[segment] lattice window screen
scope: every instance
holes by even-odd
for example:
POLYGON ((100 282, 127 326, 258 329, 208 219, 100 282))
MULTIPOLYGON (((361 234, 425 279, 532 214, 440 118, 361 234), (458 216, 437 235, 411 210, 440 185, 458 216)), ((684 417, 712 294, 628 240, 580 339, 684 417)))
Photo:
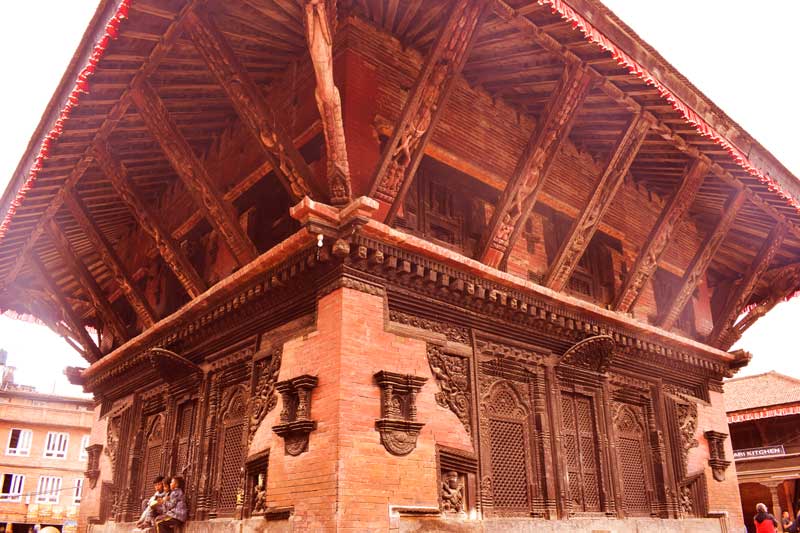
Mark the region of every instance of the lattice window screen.
POLYGON ((491 464, 492 468, 494 507, 499 510, 516 510, 525 511, 529 510, 528 478, 527 473, 525 451, 526 442, 522 423, 513 421, 490 419, 491 464))
POLYGON ((163 434, 162 419, 161 415, 154 415, 148 418, 146 427, 148 428, 145 440, 145 451, 143 459, 143 475, 140 481, 141 489, 141 498, 148 498, 152 493, 152 482, 155 477, 161 474, 161 469, 163 446, 163 434))
POLYGON ((561 398, 562 416, 562 442, 567 470, 569 494, 573 512, 601 512, 600 491, 600 479, 597 456, 598 452, 596 434, 594 428, 594 410, 591 398, 583 395, 562 392, 561 398))
POLYGON ((618 415, 615 421, 617 436, 617 451, 623 488, 623 507, 626 514, 630 516, 648 516, 651 511, 648 499, 648 490, 646 466, 646 437, 644 432, 641 407, 626 404, 618 408, 618 415))
POLYGON ((229 514, 234 512, 236 507, 237 492, 240 486, 242 475, 242 468, 244 464, 244 451, 243 434, 245 427, 244 421, 245 409, 241 391, 233 394, 223 418, 222 438, 220 443, 221 455, 220 459, 221 463, 219 486, 219 499, 217 509, 219 514, 229 514))

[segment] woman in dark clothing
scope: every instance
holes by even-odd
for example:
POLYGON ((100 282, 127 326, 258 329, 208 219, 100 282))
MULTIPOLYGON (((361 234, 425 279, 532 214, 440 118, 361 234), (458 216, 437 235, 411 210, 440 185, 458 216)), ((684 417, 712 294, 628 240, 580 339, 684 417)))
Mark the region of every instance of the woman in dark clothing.
POLYGON ((754 521, 756 528, 756 533, 776 533, 776 529, 779 524, 773 515, 768 513, 766 505, 760 502, 756 507, 757 514, 754 517, 754 521))
POLYGON ((188 510, 183 489, 185 484, 183 478, 179 476, 172 477, 170 485, 170 493, 163 502, 163 506, 164 514, 159 517, 156 521, 156 533, 169 533, 181 525, 186 521, 188 514, 188 510))

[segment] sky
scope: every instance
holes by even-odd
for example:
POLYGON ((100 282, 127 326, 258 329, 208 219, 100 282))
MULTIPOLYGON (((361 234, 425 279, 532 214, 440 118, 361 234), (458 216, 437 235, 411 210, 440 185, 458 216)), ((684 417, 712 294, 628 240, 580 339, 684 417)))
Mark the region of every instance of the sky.
MULTIPOLYGON (((680 71, 786 165, 795 175, 800 176, 800 109, 794 96, 800 83, 800 72, 795 63, 800 46, 796 42, 796 21, 800 19, 800 2, 793 0, 762 0, 756 4, 748 0, 603 0, 606 4, 680 71)), ((27 0, 23 2, 3 2, 0 6, 0 47, 3 69, 0 85, 0 102, 4 106, 0 127, 0 187, 5 188, 97 5, 97 0, 27 0)), ((41 391, 76 395, 81 389, 68 384, 62 372, 65 366, 85 366, 85 361, 46 327, 0 317, 0 347, 9 351, 9 364, 17 367, 17 383, 34 385, 41 391)), ((781 304, 749 330, 735 347, 753 352, 753 362, 738 375, 746 375, 775 370, 800 378, 796 331, 800 325, 800 298, 781 304)))

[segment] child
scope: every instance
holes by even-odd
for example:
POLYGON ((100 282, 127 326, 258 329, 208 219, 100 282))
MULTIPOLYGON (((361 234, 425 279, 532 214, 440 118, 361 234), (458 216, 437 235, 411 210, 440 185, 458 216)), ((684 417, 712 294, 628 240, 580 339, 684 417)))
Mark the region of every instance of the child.
POLYGON ((164 514, 158 517, 155 524, 156 529, 156 533, 168 533, 184 523, 188 516, 188 510, 185 499, 184 490, 184 479, 178 475, 172 478, 170 486, 170 492, 167 498, 163 500, 163 506, 164 514))
POLYGON ((156 518, 164 512, 161 503, 162 499, 167 495, 167 492, 163 476, 158 476, 153 480, 154 493, 150 498, 144 502, 142 513, 135 526, 140 529, 146 529, 154 526, 156 518))

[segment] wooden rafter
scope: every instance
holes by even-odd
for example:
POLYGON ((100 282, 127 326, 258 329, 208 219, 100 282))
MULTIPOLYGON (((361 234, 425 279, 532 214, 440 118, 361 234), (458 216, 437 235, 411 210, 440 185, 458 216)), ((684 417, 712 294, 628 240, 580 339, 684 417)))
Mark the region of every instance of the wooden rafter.
POLYGON ((118 314, 111 305, 107 296, 84 264, 77 255, 67 237, 53 220, 49 223, 47 229, 50 238, 59 254, 71 273, 78 281, 91 301, 99 318, 109 328, 116 339, 121 343, 127 341, 129 337, 126 326, 118 314))
POLYGON ((391 138, 385 147, 373 178, 369 195, 379 200, 382 204, 377 216, 390 224, 400 208, 424 153, 425 148, 434 130, 469 53, 485 9, 485 2, 474 0, 459 0, 454 3, 413 87, 408 96, 391 138))
POLYGON ((504 265, 529 216, 539 194, 547 180, 550 168, 563 142, 568 136, 576 114, 589 92, 592 79, 586 69, 575 66, 567 66, 558 86, 537 122, 528 144, 517 163, 513 174, 502 194, 490 222, 478 246, 478 259, 491 266, 504 265))
POLYGON ((715 323, 712 331, 707 340, 707 344, 717 346, 722 338, 725 338, 750 298, 759 281, 767 270, 782 244, 787 233, 786 225, 778 224, 772 230, 767 237, 755 258, 746 271, 733 288, 715 323))
POLYGON ((29 262, 42 284, 49 292, 62 311, 64 319, 73 333, 77 337, 83 349, 83 356, 89 363, 93 363, 100 359, 102 355, 98 347, 83 325, 81 319, 71 306, 69 302, 38 256, 31 254, 29 258, 29 262))
POLYGON ((669 307, 658 320, 658 325, 667 330, 671 329, 704 276, 710 263, 722 244, 728 232, 733 224, 740 209, 748 197, 743 189, 738 189, 724 207, 721 217, 714 229, 703 242, 684 274, 681 285, 669 307))
POLYGON ((158 216, 144 200, 123 165, 114 158, 107 143, 98 143, 95 147, 95 154, 97 163, 100 168, 109 179, 119 196, 128 207, 141 228, 153 239, 161 256, 192 299, 206 290, 206 285, 177 243, 172 238, 169 232, 161 224, 158 216))
POLYGON ((101 258, 103 262, 138 316, 145 328, 152 326, 158 318, 135 284, 132 277, 106 238, 93 222, 87 209, 75 191, 71 191, 65 198, 65 204, 76 221, 101 258))
POLYGON ((239 223, 233 206, 224 200, 215 182, 209 175, 204 165, 197 156, 170 116, 164 103, 148 82, 144 80, 132 89, 132 96, 138 111, 151 134, 159 144, 170 163, 198 206, 205 214, 209 222, 229 248, 241 267, 257 257, 258 251, 239 223))
POLYGON ((562 291, 566 285, 581 257, 591 241, 604 215, 610 206, 651 126, 650 120, 638 114, 629 123, 612 152, 608 162, 586 206, 575 221, 561 246, 544 279, 544 285, 556 291, 562 291))
MULTIPOLYGON (((318 0, 305 0, 305 23, 306 37, 316 79, 315 99, 322 121, 326 146, 327 176, 331 205, 342 205, 348 203, 352 198, 351 183, 342 113, 342 105, 339 91, 334 82, 333 71, 333 33, 335 26, 336 12, 329 13, 326 2, 318 0)), ((331 7, 335 10, 335 3, 331 1, 331 7)))
MULTIPOLYGON (((92 151, 92 143, 74 166, 67 179, 56 195, 49 203, 20 251, 14 264, 6 277, 2 282, 3 287, 10 285, 16 278, 37 241, 45 231, 46 226, 62 206, 66 197, 82 177, 91 164, 93 156, 92 151)), ((186 15, 194 9, 197 0, 189 0, 144 61, 132 79, 130 86, 134 85, 139 80, 146 79, 158 66, 180 37, 182 33, 186 15)), ((93 142, 97 142, 108 138, 125 115, 131 103, 130 89, 126 89, 107 114, 94 136, 93 142)))
POLYGON ((193 12, 188 18, 188 33, 210 71, 227 94, 236 112, 246 126, 259 141, 267 156, 271 160, 275 173, 284 185, 292 198, 298 200, 305 196, 314 197, 312 172, 264 97, 263 91, 257 86, 239 60, 224 36, 211 20, 202 18, 193 12))
POLYGON ((708 166, 703 160, 694 160, 685 173, 677 189, 665 206, 650 233, 633 266, 625 280, 624 284, 614 304, 614 309, 623 312, 627 312, 632 308, 642 289, 655 272, 660 258, 671 239, 672 234, 681 219, 688 209, 701 186, 708 171, 708 166))

